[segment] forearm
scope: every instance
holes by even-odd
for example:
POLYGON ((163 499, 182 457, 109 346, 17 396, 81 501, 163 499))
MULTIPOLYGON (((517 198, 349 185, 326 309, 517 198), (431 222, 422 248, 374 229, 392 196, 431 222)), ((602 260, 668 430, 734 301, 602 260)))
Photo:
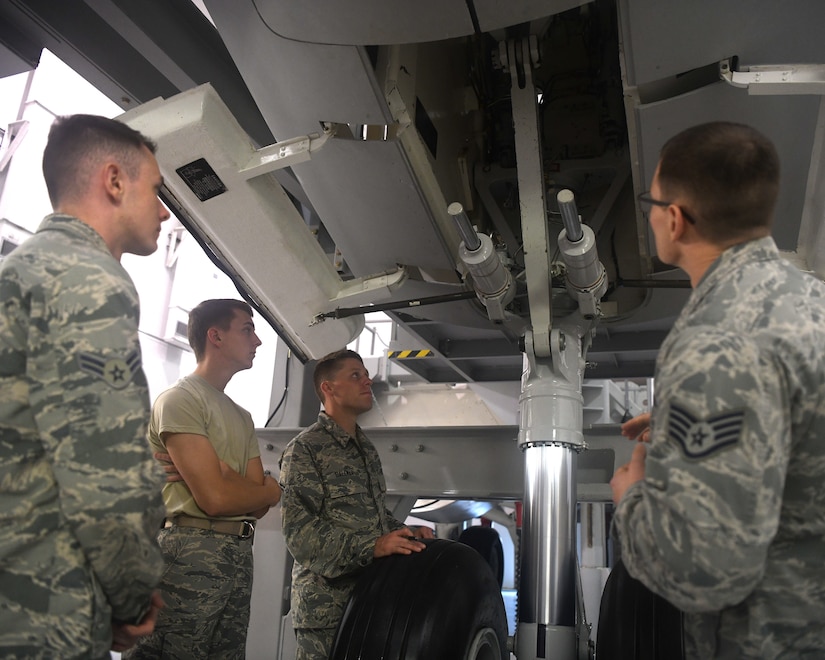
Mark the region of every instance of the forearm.
POLYGON ((630 487, 617 508, 614 523, 621 542, 621 557, 630 574, 683 611, 692 612, 714 611, 741 602, 752 590, 761 575, 768 546, 749 538, 736 525, 726 526, 698 516, 691 519, 673 495, 664 498, 658 493, 652 495, 649 485, 641 482, 630 487))
MULTIPOLYGON (((282 527, 287 546, 296 561, 314 573, 330 579, 351 573, 369 564, 372 560, 375 543, 380 534, 378 530, 366 526, 361 529, 333 521, 322 514, 324 493, 321 484, 317 482, 308 482, 303 488, 287 487, 283 495, 282 508, 282 527)), ((358 525, 358 521, 353 521, 353 525, 358 525)))
POLYGON ((155 512, 145 514, 137 527, 126 520, 111 517, 98 521, 83 524, 75 528, 75 535, 80 542, 112 609, 112 620, 133 623, 147 610, 153 590, 158 586, 163 569, 163 560, 156 547, 155 536, 164 512, 162 505, 155 512), (151 539, 143 529, 149 527, 153 528, 151 539))
POLYGON ((378 535, 373 532, 357 532, 302 512, 297 515, 284 515, 282 525, 287 546, 296 561, 309 570, 328 579, 334 579, 354 572, 366 566, 372 561, 374 548, 378 535))
POLYGON ((277 504, 280 498, 280 489, 277 483, 270 477, 265 478, 262 483, 258 483, 241 475, 236 472, 222 471, 219 482, 200 497, 203 502, 196 496, 196 504, 210 516, 232 516, 249 514, 253 512, 266 509, 277 504))
MULTIPOLYGON (((266 477, 260 457, 256 457, 248 462, 245 478, 255 483, 264 483, 266 477)), ((266 515, 271 507, 269 504, 258 509, 250 511, 250 515, 255 518, 259 519, 266 515)), ((278 485, 279 491, 280 491, 280 485, 278 485)), ((280 492, 279 493, 279 502, 280 500, 280 492)))
MULTIPOLYGON (((160 494, 162 479, 158 466, 150 456, 143 439, 142 413, 118 432, 91 432, 74 428, 54 451, 53 470, 59 485, 61 508, 112 607, 114 619, 129 621, 137 617, 146 606, 163 570, 163 561, 157 546, 156 535, 165 511, 160 494), (124 437, 132 437, 132 442, 124 442, 124 437)), ((116 421, 102 415, 96 422, 102 426, 117 427, 116 421)))
POLYGON ((250 516, 256 519, 260 519, 264 517, 269 511, 273 507, 266 506, 256 510, 249 512, 250 516))

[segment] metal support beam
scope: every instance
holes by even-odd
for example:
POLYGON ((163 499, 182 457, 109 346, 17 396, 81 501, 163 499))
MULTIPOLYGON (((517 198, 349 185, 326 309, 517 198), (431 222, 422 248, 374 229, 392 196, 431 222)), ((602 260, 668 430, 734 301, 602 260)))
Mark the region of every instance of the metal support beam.
MULTIPOLYGON (((514 449, 513 443, 520 430, 515 425, 502 426, 369 428, 365 431, 377 449, 382 461, 388 494, 396 496, 413 496, 422 498, 495 500, 512 501, 521 500, 524 494, 524 462, 522 454, 514 449)), ((616 468, 629 460, 633 445, 620 436, 619 426, 603 426, 584 430, 584 437, 589 450, 578 454, 577 479, 577 501, 610 502, 612 497, 609 482, 616 468)), ((279 459, 288 442, 303 429, 298 427, 258 428, 257 431, 264 467, 277 474, 279 459)))
POLYGON ((506 42, 506 59, 511 78, 511 96, 518 175, 519 201, 522 223, 522 235, 530 314, 536 355, 543 357, 550 356, 550 330, 552 322, 551 291, 549 272, 549 246, 546 217, 545 190, 542 162, 541 140, 538 127, 537 95, 532 76, 532 68, 538 61, 535 35, 527 38, 506 42))

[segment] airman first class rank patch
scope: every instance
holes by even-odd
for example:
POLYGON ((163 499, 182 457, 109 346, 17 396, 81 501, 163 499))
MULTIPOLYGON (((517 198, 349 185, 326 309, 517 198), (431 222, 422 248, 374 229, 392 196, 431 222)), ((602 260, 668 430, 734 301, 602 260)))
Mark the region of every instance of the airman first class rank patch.
POLYGON ((138 351, 132 351, 126 358, 114 357, 105 358, 85 352, 78 355, 78 363, 81 370, 103 380, 111 387, 118 390, 126 387, 141 368, 141 359, 138 351))
POLYGON ((723 449, 736 443, 740 440, 744 424, 744 411, 734 411, 722 413, 703 419, 699 419, 688 410, 677 405, 671 403, 668 421, 668 437, 676 441, 680 446, 685 456, 692 459, 705 458, 723 449))

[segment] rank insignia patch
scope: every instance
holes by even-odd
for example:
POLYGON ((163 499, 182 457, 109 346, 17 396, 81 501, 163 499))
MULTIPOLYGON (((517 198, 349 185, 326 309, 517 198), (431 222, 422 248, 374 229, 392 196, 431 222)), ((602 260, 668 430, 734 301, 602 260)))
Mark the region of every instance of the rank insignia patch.
POLYGON ((125 358, 115 357, 106 359, 89 353, 80 353, 78 357, 78 363, 81 370, 103 380, 111 387, 115 389, 123 389, 130 383, 141 366, 141 360, 138 351, 134 351, 125 358))
POLYGON ((679 444, 686 457, 694 459, 704 458, 738 442, 742 433, 744 422, 744 411, 735 411, 723 413, 704 419, 699 419, 688 410, 677 405, 671 404, 668 422, 668 436, 679 444))

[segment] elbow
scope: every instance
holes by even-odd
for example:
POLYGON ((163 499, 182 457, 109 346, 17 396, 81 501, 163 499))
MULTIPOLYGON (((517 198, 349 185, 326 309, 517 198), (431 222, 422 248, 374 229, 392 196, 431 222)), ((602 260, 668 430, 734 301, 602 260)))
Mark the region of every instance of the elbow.
POLYGON ((279 483, 275 479, 268 475, 264 479, 263 485, 264 491, 266 494, 266 504, 271 507, 275 506, 280 502, 282 495, 282 490, 279 483))
POLYGON ((752 585, 734 585, 720 584, 711 586, 706 584, 698 588, 694 585, 687 585, 682 589, 677 588, 665 596, 674 606, 686 613, 702 613, 722 610, 737 605, 746 599, 753 589, 752 585))
POLYGON ((195 497, 196 504, 208 517, 221 517, 235 514, 230 505, 230 502, 221 496, 219 492, 214 492, 201 498, 195 497))
POLYGON ((760 580, 761 571, 736 569, 724 570, 696 570, 689 572, 661 570, 665 567, 659 566, 660 571, 642 572, 642 580, 650 588, 683 612, 692 613, 699 613, 717 611, 738 605, 750 595, 760 580))

